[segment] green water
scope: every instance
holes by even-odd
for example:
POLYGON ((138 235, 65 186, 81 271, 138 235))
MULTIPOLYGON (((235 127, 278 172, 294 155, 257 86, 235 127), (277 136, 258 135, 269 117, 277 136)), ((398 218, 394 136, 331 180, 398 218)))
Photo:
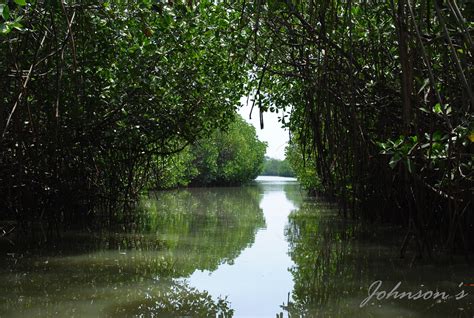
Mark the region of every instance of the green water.
POLYGON ((331 205, 307 199, 297 183, 290 179, 265 177, 246 187, 202 188, 157 192, 144 201, 136 219, 112 231, 84 231, 65 234, 61 238, 46 240, 41 233, 24 237, 7 237, 0 240, 0 317, 217 317, 274 317, 278 314, 287 317, 474 317, 474 287, 458 285, 474 283, 474 274, 471 266, 462 262, 438 263, 419 261, 412 265, 410 254, 405 260, 397 257, 402 238, 398 229, 384 226, 375 231, 369 226, 341 219, 331 205), (447 299, 396 299, 392 297, 377 299, 375 295, 362 307, 370 285, 377 280, 382 281, 379 290, 389 292, 400 282, 397 292, 445 292, 453 297, 447 299), (453 298, 462 290, 468 295, 460 299, 453 298))

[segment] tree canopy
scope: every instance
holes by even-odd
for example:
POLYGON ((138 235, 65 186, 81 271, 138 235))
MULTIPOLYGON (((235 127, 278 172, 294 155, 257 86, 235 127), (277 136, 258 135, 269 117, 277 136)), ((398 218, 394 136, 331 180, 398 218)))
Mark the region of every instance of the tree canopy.
POLYGON ((473 47, 472 37, 474 12, 468 1, 339 1, 325 0, 321 1, 289 1, 251 2, 242 4, 243 18, 253 29, 248 58, 253 64, 252 80, 257 104, 262 111, 291 111, 290 118, 281 119, 291 131, 290 159, 299 178, 313 190, 339 202, 344 213, 353 217, 366 216, 372 219, 399 222, 408 227, 404 250, 411 240, 421 255, 432 250, 434 240, 446 247, 461 246, 466 252, 474 242, 474 236, 468 234, 474 223, 472 200, 474 163, 472 154, 474 137, 473 114, 474 100, 472 88, 473 47))
POLYGON ((243 55, 237 50, 249 37, 238 30, 240 15, 225 4, 202 1, 194 5, 156 3, 152 1, 129 2, 59 1, 16 2, 1 5, 0 70, 1 92, 0 129, 1 133, 0 186, 5 198, 1 204, 13 217, 39 218, 44 210, 51 219, 60 219, 65 216, 83 215, 92 210, 108 211, 112 214, 121 209, 127 210, 150 181, 153 163, 180 151, 197 140, 209 135, 217 128, 224 128, 233 120, 247 81, 247 71, 243 55))
POLYGON ((288 156, 298 177, 311 189, 339 202, 345 215, 398 222, 407 226, 407 239, 401 251, 413 240, 420 254, 431 251, 436 244, 450 248, 458 246, 467 251, 474 246, 472 200, 474 162, 472 156, 474 136, 472 75, 473 59, 472 23, 474 12, 468 1, 333 1, 186 1, 155 2, 33 1, 16 0, 0 4, 0 69, 0 133, 0 189, 5 198, 0 204, 10 217, 62 220, 67 213, 71 221, 92 211, 128 211, 143 189, 156 182, 160 172, 174 161, 183 168, 175 183, 195 173, 195 184, 230 183, 256 174, 259 164, 244 172, 232 162, 257 161, 261 146, 255 144, 255 151, 237 150, 230 143, 244 145, 242 136, 231 134, 219 138, 220 148, 211 147, 203 138, 224 133, 234 118, 241 96, 251 95, 252 110, 259 112, 262 126, 264 111, 281 111, 281 122, 292 132, 288 156))

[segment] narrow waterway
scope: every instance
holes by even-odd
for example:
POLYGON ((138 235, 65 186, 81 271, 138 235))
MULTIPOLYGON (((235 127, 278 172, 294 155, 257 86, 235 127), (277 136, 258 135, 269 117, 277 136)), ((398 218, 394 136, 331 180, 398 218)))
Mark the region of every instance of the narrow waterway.
POLYGON ((213 295, 229 296, 236 317, 273 317, 276 313, 281 311, 280 305, 287 301, 289 293, 294 285, 289 269, 293 264, 288 252, 288 243, 285 236, 285 228, 288 222, 288 215, 296 209, 297 203, 292 201, 287 197, 287 193, 298 191, 298 186, 296 182, 288 178, 268 177, 260 177, 257 181, 261 188, 259 206, 262 211, 266 225, 258 230, 255 237, 255 243, 242 251, 238 258, 230 264, 224 264, 214 271, 196 271, 189 279, 190 285, 209 291, 213 295))
POLYGON ((14 238, 0 240, 0 317, 217 317, 274 317, 280 315, 286 317, 473 317, 474 274, 471 266, 463 262, 445 262, 419 261, 412 264, 410 252, 407 259, 399 259, 397 251, 403 238, 398 228, 379 226, 377 231, 369 225, 344 220, 331 205, 306 198, 298 183, 292 179, 260 176, 253 184, 243 187, 195 188, 158 192, 143 200, 135 218, 114 229, 71 232, 54 239, 45 239, 43 234, 19 234, 14 238), (412 300, 407 296, 396 298, 393 292, 412 292, 412 300), (436 292, 444 292, 447 297, 433 297, 436 292))

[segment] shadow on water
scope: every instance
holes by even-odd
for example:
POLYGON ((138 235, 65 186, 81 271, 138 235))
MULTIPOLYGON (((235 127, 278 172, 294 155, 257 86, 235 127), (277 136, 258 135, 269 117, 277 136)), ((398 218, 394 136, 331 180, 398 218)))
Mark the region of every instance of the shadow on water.
POLYGON ((197 269, 214 271, 220 264, 231 264, 243 249, 252 245, 259 228, 265 227, 265 222, 259 205, 260 199, 259 189, 254 187, 235 188, 204 188, 156 192, 143 201, 135 219, 121 228, 89 232, 69 232, 59 240, 50 241, 42 245, 17 237, 10 238, 10 242, 2 242, 0 264, 0 316, 14 317, 59 315, 64 316, 127 316, 142 314, 146 316, 173 317, 194 315, 203 316, 232 316, 230 305, 225 299, 212 299, 207 293, 188 286, 182 279, 190 275, 197 269))
POLYGON ((459 284, 473 282, 472 267, 464 263, 451 264, 426 260, 425 263, 420 261, 412 265, 410 259, 400 259, 398 250, 401 245, 401 238, 396 228, 384 226, 380 227, 375 231, 370 225, 353 222, 339 217, 333 207, 325 203, 303 202, 299 208, 291 213, 285 233, 289 244, 289 253, 294 263, 290 270, 294 281, 292 299, 282 306, 287 315, 293 317, 474 317, 474 287, 459 286, 459 284), (433 299, 432 293, 443 292, 452 297, 444 300, 439 297, 433 299), (401 297, 401 292, 412 292, 414 298, 421 289, 417 299, 408 299, 408 295, 401 297), (456 301, 455 297, 463 290, 470 295, 456 301), (395 293, 387 296, 393 289, 401 298, 395 298, 395 293), (369 297, 369 286, 374 283, 370 293, 374 296, 369 297), (380 286, 377 290, 375 281, 381 281, 380 286), (399 281, 400 285, 394 290, 399 281), (367 298, 366 304, 362 303, 367 298))

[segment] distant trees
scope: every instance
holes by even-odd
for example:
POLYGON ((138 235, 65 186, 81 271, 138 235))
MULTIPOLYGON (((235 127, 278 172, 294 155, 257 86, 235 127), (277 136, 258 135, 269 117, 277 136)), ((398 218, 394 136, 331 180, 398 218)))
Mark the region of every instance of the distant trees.
POLYGON ((235 121, 231 123, 227 130, 219 129, 211 136, 198 141, 192 146, 192 151, 195 156, 193 163, 197 169, 198 173, 192 180, 192 184, 239 184, 247 182, 256 178, 262 170, 265 152, 267 147, 266 143, 260 141, 257 137, 255 128, 245 122, 240 115, 236 115, 235 121))
POLYGON ((246 123, 240 115, 236 115, 235 121, 231 123, 227 129, 218 129, 209 136, 200 139, 176 155, 168 157, 165 162, 162 160, 156 161, 155 173, 156 187, 163 188, 191 185, 238 185, 254 179, 259 175, 263 168, 264 156, 267 144, 258 140, 254 127, 246 123))
POLYGON ((266 157, 264 163, 263 172, 262 170, 261 175, 272 176, 291 177, 295 177, 295 174, 288 160, 280 160, 272 158, 266 157))

